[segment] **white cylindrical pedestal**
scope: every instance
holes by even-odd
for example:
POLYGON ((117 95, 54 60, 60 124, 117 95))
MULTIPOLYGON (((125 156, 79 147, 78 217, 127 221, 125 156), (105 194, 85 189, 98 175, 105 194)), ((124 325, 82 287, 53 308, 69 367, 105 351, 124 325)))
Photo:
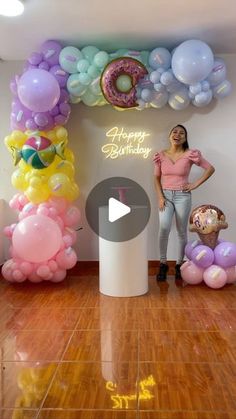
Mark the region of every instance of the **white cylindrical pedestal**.
MULTIPOLYGON (((99 270, 100 292, 103 294, 116 297, 129 297, 142 295, 148 292, 148 269, 147 246, 147 228, 145 228, 139 235, 132 239, 127 241, 118 242, 108 241, 99 236, 99 270)), ((99 210, 99 223, 103 223, 104 217, 107 217, 107 207, 101 207, 99 210)), ((124 218, 122 224, 122 229, 130 228, 130 218, 129 221, 129 226, 127 226, 124 218)))

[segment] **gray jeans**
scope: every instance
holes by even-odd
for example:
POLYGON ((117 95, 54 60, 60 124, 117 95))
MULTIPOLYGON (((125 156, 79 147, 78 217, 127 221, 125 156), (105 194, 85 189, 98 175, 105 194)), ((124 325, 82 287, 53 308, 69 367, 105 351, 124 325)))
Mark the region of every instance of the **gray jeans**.
POLYGON ((169 235, 171 228, 172 220, 175 213, 177 233, 178 233, 178 244, 177 263, 182 263, 184 256, 184 249, 187 242, 187 232, 188 220, 191 208, 191 192, 187 192, 171 190, 163 190, 164 195, 166 200, 165 203, 165 208, 163 211, 159 211, 159 237, 160 259, 161 264, 167 262, 167 248, 169 235))

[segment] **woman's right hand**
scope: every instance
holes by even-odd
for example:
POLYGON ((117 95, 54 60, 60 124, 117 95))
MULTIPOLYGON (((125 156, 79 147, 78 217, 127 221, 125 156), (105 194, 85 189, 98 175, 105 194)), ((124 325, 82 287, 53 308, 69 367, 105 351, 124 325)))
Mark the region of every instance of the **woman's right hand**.
POLYGON ((159 197, 158 203, 159 209, 160 211, 164 211, 165 209, 165 199, 166 198, 162 197, 160 199, 159 197))

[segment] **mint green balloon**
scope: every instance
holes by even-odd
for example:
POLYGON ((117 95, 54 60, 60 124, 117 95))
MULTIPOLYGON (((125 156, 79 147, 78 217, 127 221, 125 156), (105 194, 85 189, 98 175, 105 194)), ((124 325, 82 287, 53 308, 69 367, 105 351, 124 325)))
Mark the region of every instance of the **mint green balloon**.
POLYGON ((120 75, 117 79, 116 81, 116 85, 117 89, 121 92, 127 92, 132 88, 132 84, 131 77, 127 75, 120 75))
POLYGON ((95 55, 99 52, 99 49, 97 47, 93 46, 87 46, 83 48, 82 49, 81 51, 85 59, 89 61, 91 64, 93 61, 93 59, 95 55))

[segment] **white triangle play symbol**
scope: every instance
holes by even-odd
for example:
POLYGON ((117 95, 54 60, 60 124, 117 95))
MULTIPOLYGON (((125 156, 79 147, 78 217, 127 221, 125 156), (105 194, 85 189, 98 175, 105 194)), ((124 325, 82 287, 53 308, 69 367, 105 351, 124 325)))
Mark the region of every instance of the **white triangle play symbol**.
POLYGON ((113 198, 110 198, 109 200, 108 217, 110 222, 113 222, 121 218, 131 212, 131 208, 128 206, 113 198))

